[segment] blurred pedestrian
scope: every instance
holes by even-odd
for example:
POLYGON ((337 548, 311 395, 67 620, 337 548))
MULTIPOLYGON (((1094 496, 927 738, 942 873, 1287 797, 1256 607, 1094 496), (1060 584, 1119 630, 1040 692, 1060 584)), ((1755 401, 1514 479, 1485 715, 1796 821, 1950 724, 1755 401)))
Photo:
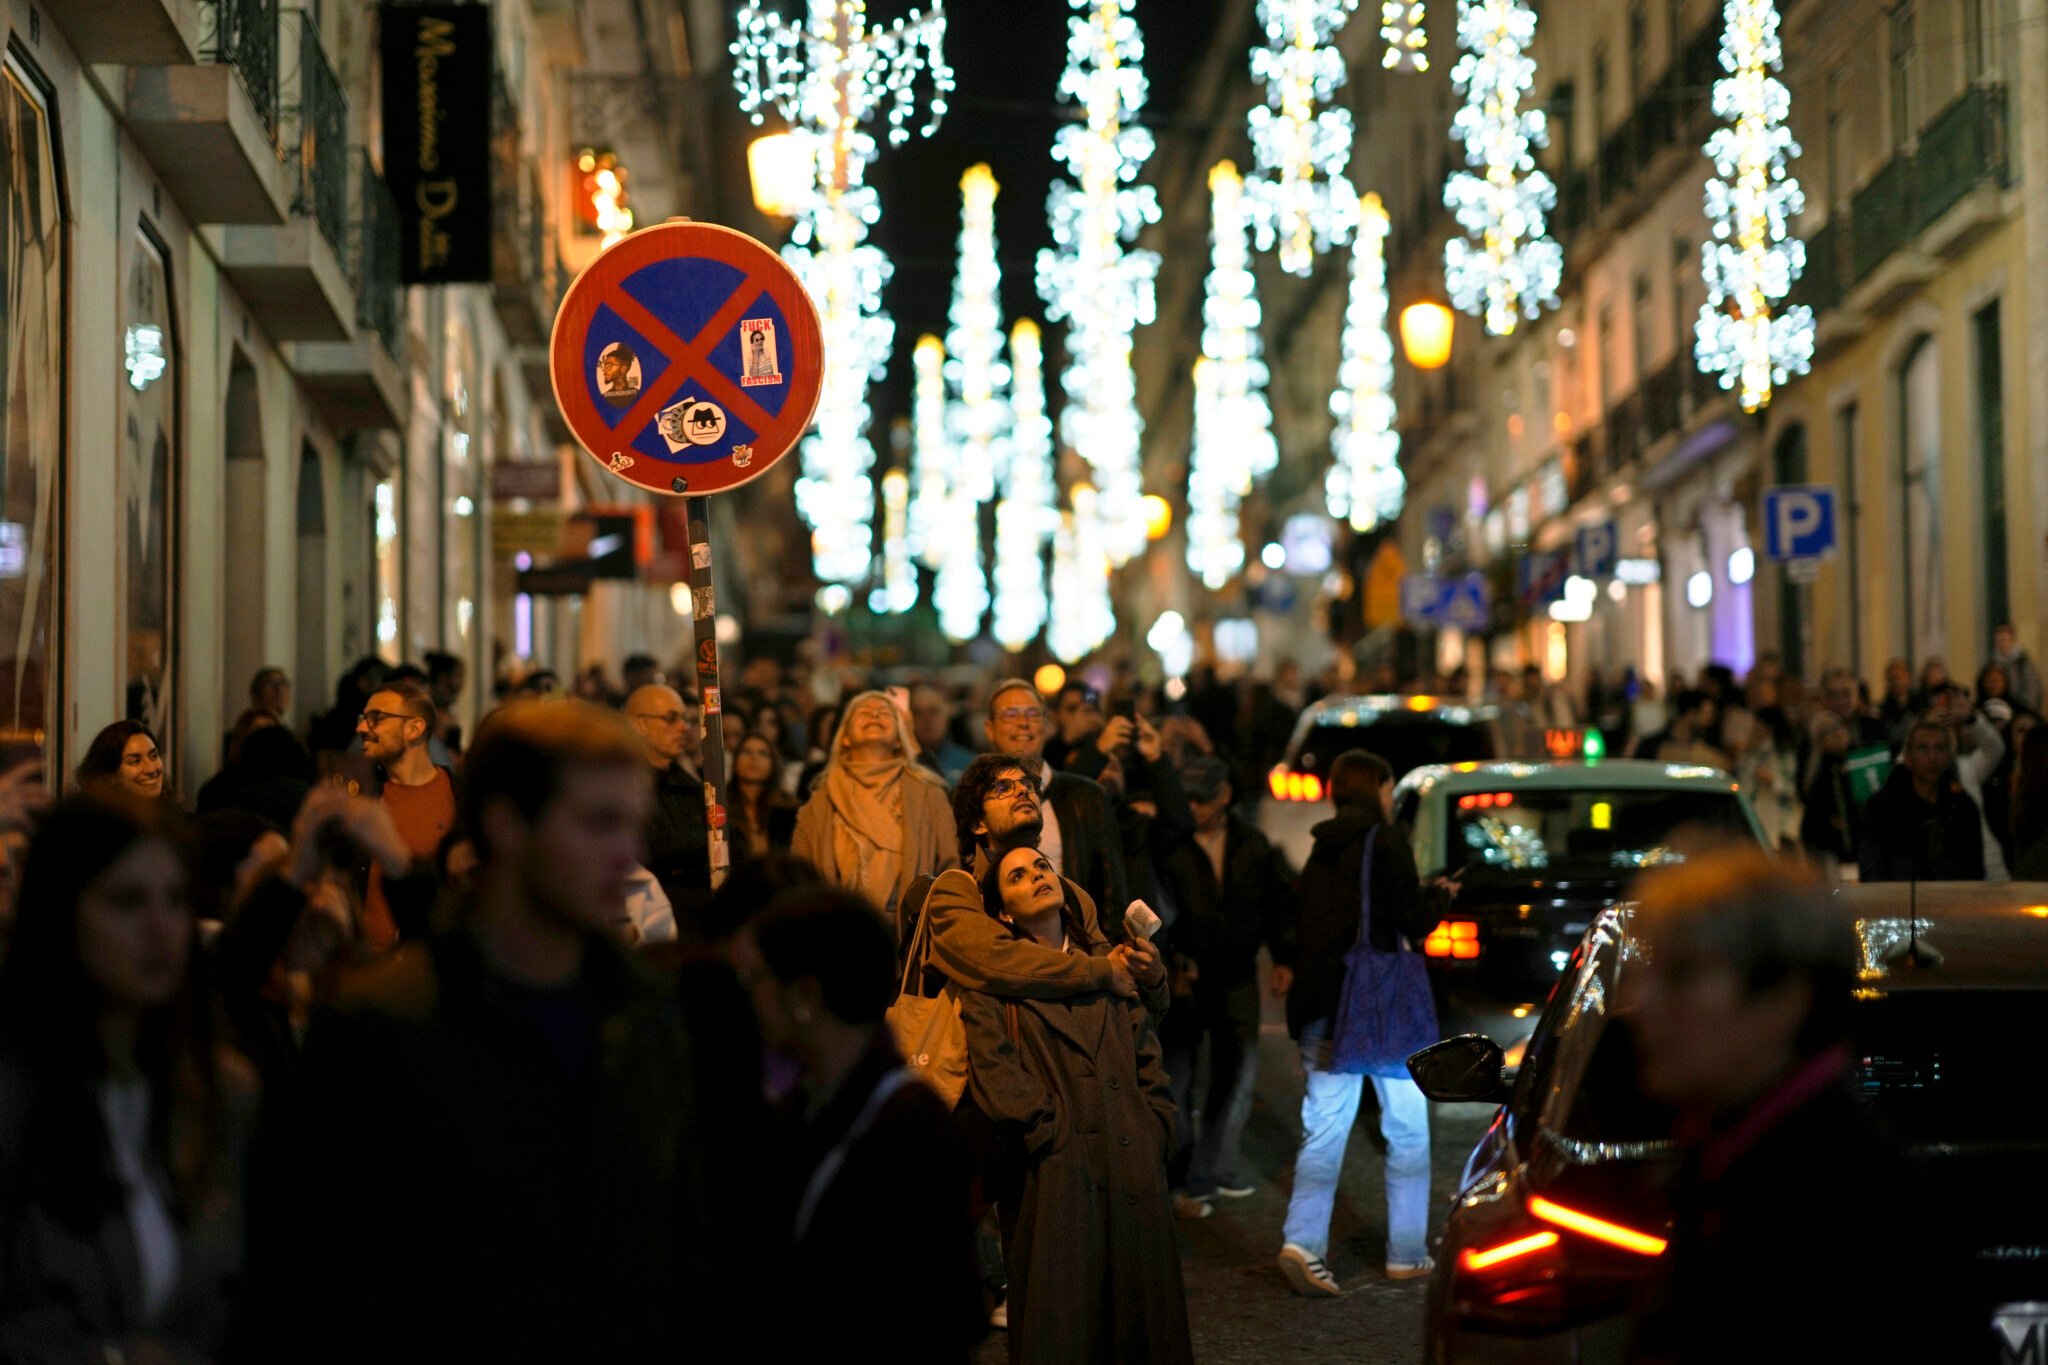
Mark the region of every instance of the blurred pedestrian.
POLYGON ((1882 789, 1863 807, 1858 854, 1858 871, 1861 882, 1985 879, 1984 834, 1980 811, 1957 777, 1955 740, 1950 728, 1938 719, 1924 719, 1909 727, 1905 750, 1882 789))
POLYGON ((309 745, 324 776, 342 767, 342 758, 354 747, 360 714, 389 671, 389 665, 376 656, 366 656, 356 661, 337 681, 334 700, 330 708, 313 717, 309 731, 309 745))
POLYGON ((945 785, 941 777, 915 762, 916 744, 908 719, 884 691, 862 692, 849 702, 822 778, 798 814, 791 851, 815 863, 831 882, 864 895, 893 920, 899 900, 913 881, 959 865, 945 785))
MULTIPOLYGON (((428 754, 439 712, 426 685, 414 679, 404 678, 388 682, 372 695, 357 724, 365 755, 383 775, 379 795, 415 860, 430 859, 456 821, 458 794, 452 771, 435 763, 428 754)), ((363 940, 372 952, 387 952, 401 938, 423 937, 428 926, 417 922, 400 924, 385 890, 383 868, 372 864, 363 892, 363 940)))
POLYGON ((680 931, 689 939, 701 905, 710 890, 709 815, 703 778, 695 760, 693 740, 702 720, 697 698, 662 684, 648 684, 635 689, 626 699, 625 709, 654 777, 654 798, 645 831, 646 865, 661 886, 675 912, 680 931))
POLYGON ((83 792, 101 799, 131 804, 177 804, 169 794, 166 768, 156 736, 138 720, 118 720, 107 725, 94 736, 75 774, 83 792))
POLYGON ((2019 645, 2016 632, 2010 623, 2001 623, 1993 629, 1991 661, 2005 670, 2013 700, 2038 714, 2042 710, 2045 698, 2042 671, 2026 650, 2019 645))
POLYGON ((2027 881, 2048 880, 2048 725, 2034 724, 2028 729, 2020 743, 2020 755, 2012 780, 2011 803, 2011 827, 2016 853, 2013 871, 2016 878, 2027 881))
POLYGON ((794 836, 798 807, 782 794, 778 782, 780 757, 766 736, 756 733, 747 735, 733 752, 728 827, 733 843, 732 858, 735 863, 745 857, 765 855, 771 851, 789 851, 794 836))
POLYGON ((186 854, 156 802, 113 806, 78 798, 52 809, 43 820, 22 878, 18 922, 0 980, 0 1361, 207 1360, 226 1347, 243 1260, 240 1217, 241 1151, 255 1089, 247 1067, 215 1043, 188 885, 186 854))
MULTIPOLYGON (((1910 663, 1904 658, 1894 657, 1887 661, 1883 672, 1884 690, 1877 708, 1876 717, 1882 728, 1882 738, 1895 749, 1903 746, 1905 731, 1917 714, 1910 663)), ((1824 689, 1839 670, 1830 670, 1823 680, 1824 689)))
POLYGON ((1044 745, 1045 760, 1056 770, 1068 769, 1077 753, 1086 748, 1102 728, 1104 720, 1101 693, 1091 684, 1078 678, 1069 678, 1051 699, 1050 712, 1051 726, 1044 745))
POLYGON ((764 1194, 786 1248, 775 1273, 784 1283, 804 1286, 803 1312, 784 1316, 771 1336, 781 1359, 877 1354, 917 1361, 963 1361, 986 1327, 974 1257, 970 1155, 946 1104, 905 1065, 883 1020, 898 987, 895 947, 871 903, 846 890, 821 886, 785 892, 740 932, 733 946, 733 963, 749 989, 765 1043, 799 1062, 802 1080, 782 1105, 780 1137, 764 1194))
POLYGON ((458 926, 409 946, 344 989, 339 1007, 315 1017, 280 1124, 280 1148, 253 1262, 265 1277, 254 1297, 264 1314, 255 1358, 301 1362, 536 1362, 676 1359, 731 1345, 721 1335, 730 1307, 713 1296, 720 1232, 708 1223, 710 1173, 692 1136, 704 1123, 671 988, 635 965, 606 935, 636 863, 651 796, 640 744, 618 715, 575 701, 507 705, 487 720, 466 758, 462 817, 478 851, 474 894, 458 926))
POLYGON ((1391 816, 1393 773, 1386 761, 1357 748, 1338 755, 1330 766, 1328 790, 1335 814, 1312 830, 1315 843, 1303 871, 1288 960, 1287 1018, 1290 1034, 1299 1040, 1306 1081, 1301 1114, 1302 1133, 1278 1263, 1297 1294, 1334 1296, 1342 1291, 1325 1261, 1343 1157, 1368 1079, 1378 1098, 1386 1144, 1385 1175, 1388 1222, 1384 1272, 1395 1281, 1425 1277, 1433 1267, 1426 1245, 1430 1159, 1428 1103, 1409 1077, 1340 1073, 1335 1052, 1337 1024, 1347 976, 1347 955, 1361 942, 1365 889, 1370 891, 1370 933, 1365 945, 1382 954, 1401 951, 1403 939, 1419 942, 1438 921, 1440 906, 1424 893, 1411 843, 1391 816))
MULTIPOLYGON (((1178 1250, 1165 1174, 1175 1121, 1168 1083, 1147 1014, 1132 1001, 1101 993, 1052 999, 1008 998, 971 990, 961 996, 970 1052, 969 1087, 976 1103, 1019 1154, 1018 1166, 996 1185, 1009 1285, 1009 1360, 1020 1365, 1139 1361, 1162 1365, 1193 1360, 1178 1250)), ((1070 888, 1044 853, 1026 844, 1002 855, 983 882, 985 911, 1006 933, 1058 952, 1107 956, 1110 946, 1089 933, 1070 888)))
POLYGON ((1046 711, 1033 684, 1014 677, 997 683, 989 696, 983 730, 991 749, 1015 761, 1033 778, 1042 795, 1044 824, 1040 845, 1062 875, 1082 886, 1100 913, 1119 917, 1130 902, 1119 837, 1107 794, 1098 783, 1075 773, 1057 770, 1044 757, 1048 736, 1046 711))
POLYGON ((1726 1362, 1738 1360, 1927 1362, 1960 1358, 1959 1345, 1983 1332, 1939 1208, 1911 1162, 1859 1099, 1848 1043, 1860 953, 1851 917, 1832 904, 1819 883, 1760 851, 1723 850, 1644 875, 1631 895, 1644 947, 1623 979, 1623 1011, 1635 1040, 1641 1088, 1649 1100, 1675 1106, 1683 1159, 1673 1194, 1675 1217, 1660 1296, 1639 1325, 1627 1358, 1647 1362, 1726 1362), (1855 1302, 1881 1284, 1912 1285, 1911 1311, 1816 1315, 1813 1304, 1855 1302), (1817 1258, 1790 1229, 1826 1229, 1829 1253, 1817 1258))
POLYGON ((943 690, 934 684, 920 682, 910 689, 911 711, 914 731, 921 750, 920 759, 943 777, 949 785, 955 783, 975 756, 973 752, 954 740, 952 732, 955 708, 943 690))
POLYGON ((426 684, 435 709, 434 737, 444 749, 436 758, 438 762, 451 762, 463 751, 463 733, 456 710, 466 687, 468 666, 460 656, 443 651, 428 651, 423 657, 426 684))
POLYGON ((279 830, 288 829, 310 786, 319 779, 312 755, 292 731, 274 724, 257 730, 242 744, 235 765, 222 770, 201 787, 195 810, 201 817, 215 810, 245 810, 257 815, 279 830))

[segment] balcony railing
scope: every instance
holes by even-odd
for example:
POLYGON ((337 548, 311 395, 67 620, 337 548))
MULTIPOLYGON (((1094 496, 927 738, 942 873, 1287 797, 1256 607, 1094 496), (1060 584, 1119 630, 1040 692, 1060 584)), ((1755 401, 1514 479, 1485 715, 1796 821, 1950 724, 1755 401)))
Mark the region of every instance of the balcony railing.
POLYGON ((346 142, 348 111, 344 90, 325 54, 312 16, 299 12, 297 103, 285 110, 296 124, 296 138, 287 155, 298 171, 293 211, 312 216, 324 237, 338 253, 345 249, 349 222, 349 156, 346 142))
POLYGON ((1610 469, 1619 470, 1634 462, 1641 454, 1642 410, 1642 394, 1640 390, 1616 402, 1610 407, 1605 420, 1606 451, 1610 469))
POLYGON ((1929 123, 1921 135, 1915 160, 1918 197, 1915 216, 1918 228, 1929 226, 1980 184, 2006 185, 2008 181, 2007 97, 2004 88, 1996 86, 1973 86, 1929 123))
POLYGON ((365 151, 358 150, 355 216, 350 226, 349 276, 357 296, 357 325, 374 330, 395 360, 401 358, 403 317, 400 278, 401 239, 396 206, 388 187, 365 151))
POLYGON ((1911 238, 1915 230, 1914 197, 1915 166, 1911 154, 1901 153, 1888 162, 1870 182, 1856 193, 1852 202, 1852 267, 1855 278, 1862 279, 1874 272, 1882 262, 1911 238))
POLYGON ((1831 220, 1805 240, 1805 264, 1802 274, 1794 283, 1785 300, 1787 306, 1806 304, 1818 315, 1840 304, 1847 277, 1844 258, 1850 234, 1845 231, 1846 224, 1831 220))
POLYGON ((271 137, 276 136, 279 107, 279 9, 277 0, 202 0, 203 20, 200 52, 205 61, 229 65, 237 74, 271 137))
POLYGON ((1645 446, 1653 445, 1663 437, 1679 430, 1682 423, 1681 396, 1683 382, 1681 367, 1691 362, 1689 356, 1674 359, 1648 376, 1642 386, 1642 438, 1645 446))

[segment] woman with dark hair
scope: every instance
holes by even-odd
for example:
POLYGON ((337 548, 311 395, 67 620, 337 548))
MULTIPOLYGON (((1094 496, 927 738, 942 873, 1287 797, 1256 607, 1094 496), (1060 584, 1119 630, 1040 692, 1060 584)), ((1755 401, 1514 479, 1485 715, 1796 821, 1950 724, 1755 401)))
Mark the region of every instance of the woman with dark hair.
POLYGON ((766 737, 757 732, 744 737, 732 754, 731 830, 734 837, 733 861, 746 857, 763 855, 772 850, 788 852, 794 833, 798 808, 782 795, 778 784, 779 762, 775 749, 766 737))
POLYGON ((113 801, 153 803, 165 799, 168 784, 158 741, 152 732, 138 720, 118 720, 104 727, 93 739, 75 774, 82 789, 89 795, 113 801))
POLYGON ((787 1251, 778 1284, 804 1285, 804 1311, 782 1317, 786 1359, 880 1347, 905 1360, 965 1362, 986 1315, 973 1259, 969 1156, 948 1107, 904 1065, 883 1018, 899 987, 895 945, 871 904, 852 893, 823 885, 787 891, 740 931, 732 946, 733 965, 749 989, 767 1046, 797 1061, 802 1078, 781 1107, 771 1216, 787 1251))
MULTIPOLYGON (((1137 1361, 1166 1365, 1193 1359, 1167 1173, 1176 1119, 1169 1084, 1146 1012, 1138 1002, 1102 992, 1055 999, 1004 998, 972 990, 960 993, 969 1051, 969 1092, 1020 1159, 992 1183, 1002 1229, 1008 1283, 1009 1358, 1015 1365, 1137 1361)), ((1035 845, 1012 848, 995 861, 982 882, 984 910, 1015 936, 1061 952, 1104 957, 1111 947, 1091 931, 1072 889, 1035 845)))
POLYGON ((239 1059, 216 1050, 208 997, 197 977, 199 959, 184 849, 151 808, 73 800, 54 808, 42 824, 24 870, 16 930, 0 980, 0 1360, 57 1361, 210 1356, 222 1346, 230 1310, 229 1289, 240 1273, 238 1140, 252 1085, 239 1059))
POLYGON ((1976 695, 1980 705, 1985 701, 1999 699, 2010 705, 2014 704, 2009 674, 2003 665, 1993 661, 1984 665, 1977 676, 1976 695))

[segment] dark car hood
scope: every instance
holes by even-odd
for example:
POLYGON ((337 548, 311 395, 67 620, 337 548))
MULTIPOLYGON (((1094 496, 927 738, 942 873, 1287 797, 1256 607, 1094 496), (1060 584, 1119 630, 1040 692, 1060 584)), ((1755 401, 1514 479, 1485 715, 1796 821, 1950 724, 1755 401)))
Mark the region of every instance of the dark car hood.
POLYGON ((1626 884, 1621 878, 1520 880, 1489 875, 1478 880, 1468 874, 1452 905, 1453 912, 1472 912, 1503 907, 1515 910, 1524 905, 1593 911, 1605 908, 1621 898, 1626 884))

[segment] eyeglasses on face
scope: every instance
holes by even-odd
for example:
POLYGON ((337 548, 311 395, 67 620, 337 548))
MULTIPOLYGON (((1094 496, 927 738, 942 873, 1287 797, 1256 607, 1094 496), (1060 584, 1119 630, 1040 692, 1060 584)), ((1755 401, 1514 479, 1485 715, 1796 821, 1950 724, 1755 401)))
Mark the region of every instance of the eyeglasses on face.
POLYGON ((358 725, 367 724, 373 728, 388 720, 395 719, 403 721, 412 718, 402 713, 395 713, 372 709, 367 709, 358 716, 358 725))
POLYGON ((634 713, 634 719, 656 721, 664 724, 673 725, 683 722, 688 716, 688 712, 671 710, 666 712, 652 712, 634 713))
POLYGON ((1042 708, 1035 706, 1015 706, 1000 709, 996 713, 996 718, 1000 721, 1011 725, 1032 724, 1043 724, 1044 714, 1042 708))
POLYGON ((1001 800, 1009 797, 1021 789, 1035 796, 1040 794, 1040 786, 1036 778, 1028 776, 998 778, 989 785, 988 796, 994 799, 1001 800))

